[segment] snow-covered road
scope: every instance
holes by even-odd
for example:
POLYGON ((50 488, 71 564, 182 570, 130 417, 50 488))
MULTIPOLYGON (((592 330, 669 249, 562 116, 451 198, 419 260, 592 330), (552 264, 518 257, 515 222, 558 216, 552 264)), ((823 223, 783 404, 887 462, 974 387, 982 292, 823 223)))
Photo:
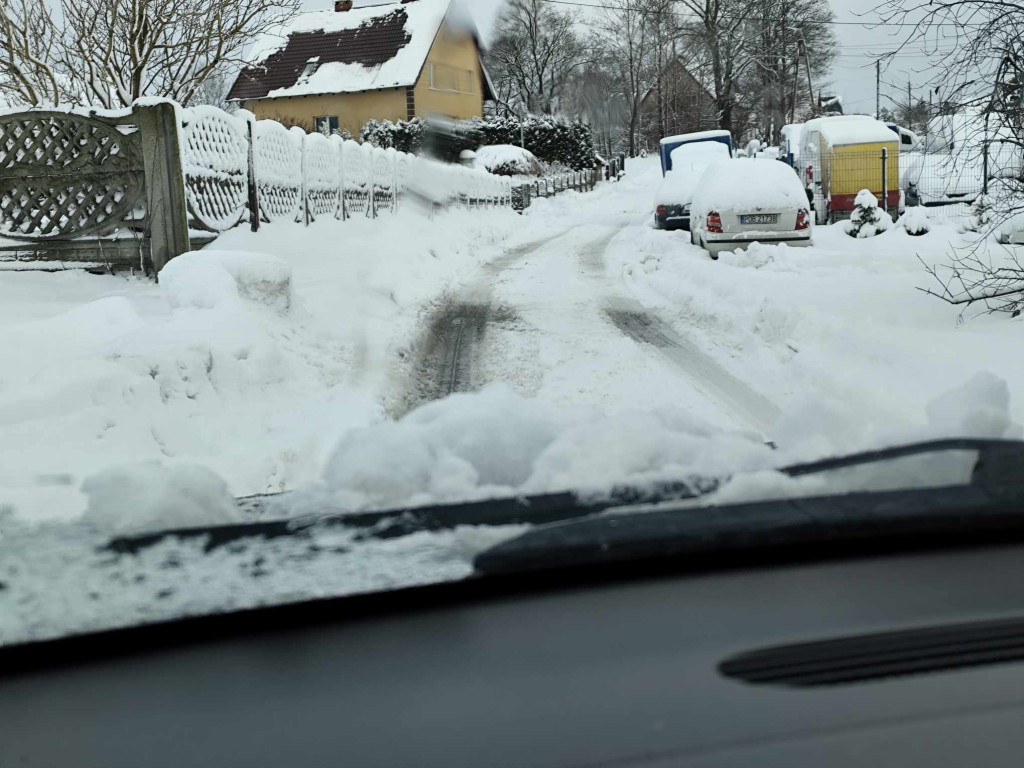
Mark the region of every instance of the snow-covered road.
POLYGON ((218 239, 218 250, 271 253, 289 278, 290 301, 255 296, 244 283, 244 270, 227 275, 216 262, 174 283, 77 274, 0 273, 0 503, 21 519, 74 518, 87 508, 82 481, 112 467, 153 462, 121 476, 150 478, 124 490, 142 503, 160 468, 200 464, 222 477, 233 496, 315 488, 346 506, 358 507, 676 477, 699 471, 730 471, 940 434, 1015 436, 1024 394, 1024 358, 1004 353, 1018 338, 1022 319, 981 318, 959 325, 954 311, 915 289, 928 281, 917 256, 937 262, 960 236, 948 226, 916 239, 896 230, 869 241, 854 241, 834 227, 816 229, 814 248, 754 247, 713 262, 682 233, 651 228, 651 197, 660 175, 656 159, 631 161, 623 181, 536 202, 523 217, 508 211, 450 213, 428 220, 407 211, 390 220, 268 225, 258 235, 237 229, 218 239))

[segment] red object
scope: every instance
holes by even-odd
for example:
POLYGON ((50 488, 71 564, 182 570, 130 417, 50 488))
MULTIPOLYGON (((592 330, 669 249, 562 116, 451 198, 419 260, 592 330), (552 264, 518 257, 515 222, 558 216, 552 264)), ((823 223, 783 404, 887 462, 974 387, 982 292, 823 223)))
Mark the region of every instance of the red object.
POLYGON ((657 215, 667 215, 668 211, 667 207, 663 205, 659 205, 656 209, 657 215))
POLYGON ((808 165, 806 170, 807 176, 807 182, 813 182, 814 178, 813 169, 813 165, 808 165))
POLYGON ((796 222, 796 230, 807 230, 810 226, 809 212, 805 209, 800 209, 798 212, 796 222))
MULTIPOLYGON (((852 211, 855 207, 854 203, 856 196, 855 194, 841 195, 832 194, 830 198, 830 210, 842 212, 852 211)), ((897 189, 888 191, 888 212, 895 213, 898 209, 900 198, 900 191, 897 189)), ((879 207, 882 207, 882 195, 880 190, 876 191, 871 191, 879 201, 879 207)))
POLYGON ((710 233, 723 233, 723 228, 720 213, 712 211, 707 215, 707 231, 710 233))

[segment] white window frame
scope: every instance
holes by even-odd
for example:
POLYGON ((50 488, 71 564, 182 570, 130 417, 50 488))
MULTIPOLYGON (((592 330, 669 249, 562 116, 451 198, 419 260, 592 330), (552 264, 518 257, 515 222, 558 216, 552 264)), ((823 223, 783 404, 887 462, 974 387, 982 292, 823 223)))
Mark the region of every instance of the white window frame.
POLYGON ((340 132, 340 115, 322 115, 314 117, 314 132, 320 132, 317 121, 326 120, 329 134, 331 135, 336 131, 340 132), (336 124, 335 128, 331 128, 331 120, 334 120, 336 124))

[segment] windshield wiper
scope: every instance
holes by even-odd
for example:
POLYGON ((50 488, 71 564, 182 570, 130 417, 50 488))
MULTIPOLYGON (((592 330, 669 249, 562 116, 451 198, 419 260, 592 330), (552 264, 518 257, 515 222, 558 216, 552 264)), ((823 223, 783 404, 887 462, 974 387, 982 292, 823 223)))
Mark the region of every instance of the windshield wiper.
MULTIPOLYGON (((207 552, 246 538, 300 537, 334 526, 357 530, 356 540, 363 538, 388 539, 423 531, 449 530, 462 525, 498 526, 522 524, 543 525, 584 519, 623 506, 691 500, 709 494, 720 487, 729 477, 695 476, 682 481, 654 483, 645 487, 619 486, 602 496, 584 496, 569 492, 420 507, 356 513, 326 509, 316 515, 292 519, 166 530, 147 534, 119 537, 110 541, 104 549, 116 553, 135 553, 171 537, 182 539, 204 539, 207 552)), ((949 439, 901 446, 779 468, 779 472, 794 477, 816 474, 913 456, 953 450, 974 450, 980 453, 974 472, 976 482, 981 478, 988 486, 1002 477, 1024 481, 1024 442, 968 439, 949 439)), ((247 499, 250 509, 261 507, 260 498, 247 499)), ((279 497, 267 497, 265 504, 280 503, 279 497)))
POLYGON ((717 507, 675 508, 604 516, 537 528, 484 552, 475 559, 474 568, 480 575, 670 559, 697 566, 780 558, 811 559, 913 547, 964 546, 981 542, 1024 539, 1024 442, 1012 441, 956 439, 921 443, 789 467, 780 471, 795 477, 942 451, 975 450, 979 453, 969 484, 893 491, 860 492, 841 495, 774 500, 717 507))

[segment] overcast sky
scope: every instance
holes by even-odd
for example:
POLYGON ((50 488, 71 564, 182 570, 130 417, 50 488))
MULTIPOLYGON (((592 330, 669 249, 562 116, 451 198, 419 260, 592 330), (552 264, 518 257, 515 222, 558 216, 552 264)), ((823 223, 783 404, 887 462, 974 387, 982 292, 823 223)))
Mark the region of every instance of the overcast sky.
MULTIPOLYGON (((872 29, 865 25, 878 17, 871 12, 882 0, 830 0, 836 14, 836 32, 841 47, 829 82, 814 83, 815 88, 840 94, 843 98, 847 112, 873 113, 875 109, 875 76, 874 63, 879 55, 897 49, 910 30, 898 27, 872 29)), ((890 98, 905 100, 908 79, 915 97, 927 98, 927 82, 931 77, 928 58, 922 54, 921 44, 915 44, 904 50, 886 64, 882 74, 882 106, 894 106, 890 98)), ((463 0, 471 9, 486 40, 504 0, 463 0)), ((333 0, 303 0, 308 9, 333 8, 333 0)), ((579 9, 583 25, 601 10, 579 9)), ((380 4, 383 0, 356 0, 356 6, 380 4)), ((602 0, 576 0, 582 4, 600 5, 602 0)), ((950 47, 939 41, 939 48, 946 51, 950 47)))

